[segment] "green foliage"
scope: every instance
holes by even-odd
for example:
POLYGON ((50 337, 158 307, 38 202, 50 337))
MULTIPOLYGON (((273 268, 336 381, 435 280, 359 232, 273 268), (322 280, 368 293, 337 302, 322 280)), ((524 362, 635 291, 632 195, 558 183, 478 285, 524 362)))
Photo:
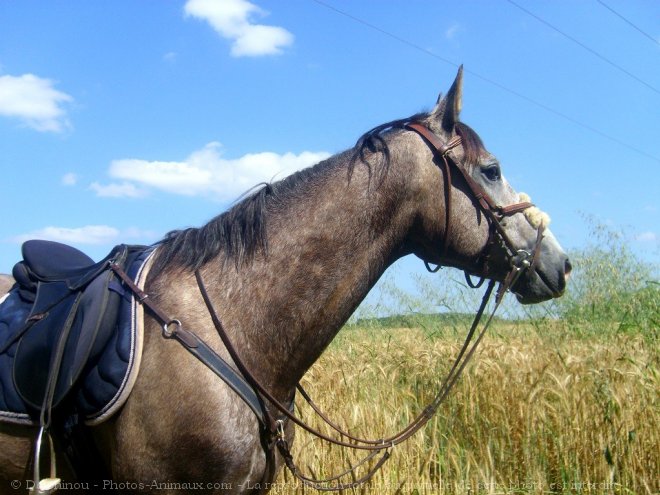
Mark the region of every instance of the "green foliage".
POLYGON ((566 295, 554 302, 558 315, 564 319, 568 327, 578 332, 640 332, 647 337, 657 340, 660 323, 660 285, 658 281, 658 266, 644 262, 634 255, 627 245, 623 234, 591 221, 593 244, 571 254, 574 271, 566 295))
MULTIPOLYGON (((606 226, 592 218, 586 218, 590 234, 591 244, 570 253, 573 271, 565 294, 560 298, 532 306, 522 306, 512 297, 506 298, 497 316, 509 321, 525 322, 537 332, 548 332, 548 322, 553 322, 553 329, 576 336, 590 337, 596 334, 641 333, 646 339, 657 340, 660 326, 660 287, 657 264, 643 261, 632 252, 623 233, 606 226)), ((434 276, 416 274, 417 287, 414 293, 402 290, 396 283, 397 272, 389 272, 380 287, 381 300, 376 306, 359 308, 350 325, 373 328, 421 328, 437 336, 464 332, 479 304, 483 290, 473 290, 467 287, 460 272, 451 269, 434 276)))

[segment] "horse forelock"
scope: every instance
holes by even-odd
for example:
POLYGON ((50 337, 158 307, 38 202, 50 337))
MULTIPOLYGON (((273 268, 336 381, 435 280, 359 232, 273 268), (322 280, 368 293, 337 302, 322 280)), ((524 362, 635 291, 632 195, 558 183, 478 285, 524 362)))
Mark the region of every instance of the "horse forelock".
POLYGON ((482 140, 478 134, 469 126, 461 122, 456 122, 455 129, 457 135, 461 137, 461 143, 463 148, 464 158, 464 164, 471 167, 477 164, 481 156, 486 150, 482 140))

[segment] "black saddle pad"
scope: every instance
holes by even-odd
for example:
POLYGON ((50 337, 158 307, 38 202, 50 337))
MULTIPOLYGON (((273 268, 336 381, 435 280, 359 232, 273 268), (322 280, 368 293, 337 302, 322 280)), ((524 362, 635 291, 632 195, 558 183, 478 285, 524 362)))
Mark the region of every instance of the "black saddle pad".
MULTIPOLYGON (((48 393, 53 408, 57 407, 81 380, 103 390, 92 390, 82 396, 82 403, 92 408, 103 406, 102 402, 114 393, 106 382, 121 384, 123 378, 122 373, 127 369, 126 352, 133 345, 130 330, 118 335, 118 320, 125 326, 131 319, 130 295, 126 294, 120 282, 109 268, 98 270, 98 263, 86 267, 99 271, 83 285, 71 290, 70 279, 37 282, 36 294, 32 293, 33 300, 25 297, 26 289, 17 283, 0 305, 0 397, 0 419, 25 418, 25 412, 34 418, 41 409, 48 393), (100 379, 90 379, 90 372, 95 366, 100 379), (109 346, 114 346, 111 352, 105 352, 109 346)), ((135 274, 152 250, 141 246, 119 246, 113 252, 117 261, 135 274)), ((87 277, 81 269, 75 273, 78 282, 87 277)))
POLYGON ((40 409, 44 403, 49 381, 54 380, 51 403, 53 407, 57 407, 79 376, 90 357, 106 345, 116 321, 121 296, 116 275, 109 269, 96 277, 81 291, 70 291, 64 282, 53 282, 39 285, 36 300, 28 320, 37 318, 20 339, 16 352, 14 366, 14 383, 23 400, 33 408, 40 409), (49 308, 39 304, 42 299, 46 304, 50 301, 58 301, 55 305, 49 308))

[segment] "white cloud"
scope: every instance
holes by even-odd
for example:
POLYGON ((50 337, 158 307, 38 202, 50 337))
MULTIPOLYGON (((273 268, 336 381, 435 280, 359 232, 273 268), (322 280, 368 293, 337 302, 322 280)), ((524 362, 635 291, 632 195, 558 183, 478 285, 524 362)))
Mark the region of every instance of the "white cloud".
MULTIPOLYGON (((280 179, 296 171, 312 165, 328 157, 330 153, 305 151, 299 154, 290 153, 280 154, 269 152, 252 153, 236 159, 226 159, 221 156, 221 145, 213 141, 200 150, 194 151, 185 161, 151 161, 140 159, 122 159, 111 162, 108 174, 114 179, 121 181, 121 188, 117 186, 117 192, 123 187, 126 192, 132 190, 129 186, 134 185, 136 191, 146 193, 145 188, 158 190, 186 196, 209 196, 220 201, 232 200, 257 183, 280 179)), ((113 185, 103 186, 95 182, 91 187, 98 195, 109 190, 113 185)))
POLYGON ((146 196, 146 191, 140 189, 133 184, 128 182, 116 183, 112 183, 105 185, 103 185, 97 182, 94 182, 88 187, 95 192, 98 197, 106 197, 117 198, 121 197, 138 198, 146 196))
POLYGON ((257 6, 245 0, 188 0, 184 7, 185 14, 208 22, 220 36, 232 41, 230 54, 235 57, 250 56, 277 55, 281 54, 284 48, 293 44, 294 38, 293 34, 281 27, 256 24, 251 20, 255 15, 264 16, 265 12, 257 6))
POLYGON ((654 232, 650 231, 646 231, 641 233, 636 236, 635 237, 636 240, 640 242, 649 243, 653 243, 658 241, 658 235, 654 232))
POLYGON ((51 80, 38 77, 32 74, 26 74, 19 76, 4 75, 0 77, 0 115, 13 118, 17 118, 26 125, 38 131, 49 132, 61 132, 70 127, 63 105, 72 102, 73 98, 69 95, 54 89, 54 84, 51 80))
POLYGON ((85 245, 99 245, 114 244, 131 240, 139 240, 139 242, 148 242, 157 238, 157 234, 149 230, 144 230, 134 227, 130 227, 124 230, 120 230, 114 227, 103 225, 89 225, 81 227, 74 228, 50 226, 12 237, 10 240, 16 243, 22 243, 31 239, 40 239, 60 242, 68 244, 85 245))
POLYGON ((73 173, 68 173, 63 176, 61 180, 61 184, 65 186, 74 186, 78 183, 78 178, 77 174, 73 173))
POLYGON ((450 26, 445 32, 445 37, 446 39, 451 40, 455 39, 458 33, 462 31, 462 25, 457 22, 453 22, 450 26))

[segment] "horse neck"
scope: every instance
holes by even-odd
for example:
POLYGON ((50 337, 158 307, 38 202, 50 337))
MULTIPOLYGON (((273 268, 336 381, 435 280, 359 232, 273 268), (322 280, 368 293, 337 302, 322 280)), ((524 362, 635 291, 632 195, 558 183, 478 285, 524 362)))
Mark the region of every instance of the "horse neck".
POLYGON ((377 171, 358 163, 349 179, 347 153, 315 168, 313 175, 289 195, 269 207, 266 232, 268 243, 267 254, 257 256, 248 264, 237 269, 230 263, 213 263, 205 271, 215 271, 219 265, 226 266, 220 273, 204 275, 221 280, 212 296, 223 313, 224 325, 255 375, 277 394, 286 397, 308 368, 313 364, 389 265, 410 251, 406 243, 415 215, 415 202, 420 194, 409 190, 410 172, 404 172, 393 154, 389 172, 379 180, 377 171))

